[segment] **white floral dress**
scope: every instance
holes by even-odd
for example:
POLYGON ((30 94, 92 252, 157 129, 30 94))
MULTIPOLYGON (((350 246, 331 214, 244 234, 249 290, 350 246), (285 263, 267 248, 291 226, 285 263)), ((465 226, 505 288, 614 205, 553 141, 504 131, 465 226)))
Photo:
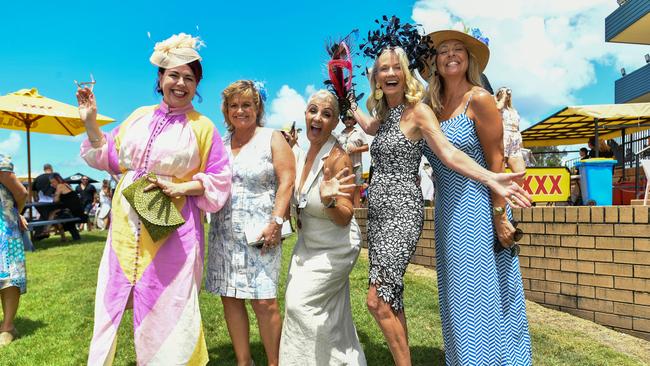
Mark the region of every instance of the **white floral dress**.
POLYGON ((505 157, 522 158, 522 137, 519 131, 519 126, 520 118, 517 111, 513 109, 504 108, 501 112, 503 121, 504 133, 503 131, 504 145, 504 153, 505 157))
POLYGON ((212 215, 209 236, 209 252, 206 277, 206 290, 218 295, 243 299, 265 299, 276 298, 281 258, 281 246, 266 250, 264 254, 257 248, 248 245, 244 231, 247 225, 259 225, 270 222, 275 201, 277 182, 272 160, 271 143, 273 129, 259 127, 254 137, 241 148, 236 157, 231 154, 231 133, 224 136, 223 141, 226 151, 229 153, 233 171, 231 197, 222 210, 212 215))

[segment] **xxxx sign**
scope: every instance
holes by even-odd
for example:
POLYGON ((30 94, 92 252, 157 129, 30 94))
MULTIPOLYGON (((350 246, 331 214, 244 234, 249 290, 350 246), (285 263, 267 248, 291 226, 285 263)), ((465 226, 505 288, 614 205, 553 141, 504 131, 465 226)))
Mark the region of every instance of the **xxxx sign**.
POLYGON ((528 167, 526 173, 523 184, 523 189, 533 196, 533 202, 554 202, 567 201, 570 195, 570 187, 571 183, 569 170, 565 167, 543 168, 545 167, 528 167))

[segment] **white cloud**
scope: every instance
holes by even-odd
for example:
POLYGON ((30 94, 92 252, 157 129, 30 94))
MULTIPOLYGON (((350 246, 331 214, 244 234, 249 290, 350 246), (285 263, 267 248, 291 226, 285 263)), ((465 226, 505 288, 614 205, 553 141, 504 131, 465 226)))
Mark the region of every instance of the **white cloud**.
POLYGON ((287 124, 291 124, 294 120, 297 126, 304 124, 304 112, 306 108, 306 98, 298 93, 296 90, 287 85, 283 85, 276 95, 274 99, 269 103, 266 121, 266 126, 273 128, 281 128, 287 124))
POLYGON ((21 147, 21 142, 22 140, 20 134, 16 132, 11 132, 6 140, 0 141, 0 153, 11 155, 18 153, 21 147))
POLYGON ((307 98, 313 94, 318 90, 315 86, 314 84, 309 84, 305 89, 305 94, 307 97, 307 98))
POLYGON ((479 27, 490 40, 491 59, 486 71, 494 88, 506 85, 513 89, 515 103, 522 115, 526 114, 536 116, 553 108, 575 103, 575 92, 596 82, 595 63, 617 67, 626 67, 632 71, 643 65, 644 46, 606 43, 604 39, 605 18, 618 6, 613 0, 501 0, 497 1, 475 0, 454 1, 446 0, 418 0, 414 6, 412 16, 415 22, 422 24, 426 32, 451 28, 461 20, 468 26, 479 27))
MULTIPOLYGON (((294 89, 287 85, 283 85, 278 92, 273 100, 267 106, 267 111, 266 126, 275 129, 280 129, 285 126, 289 125, 295 121, 296 125, 301 131, 298 135, 298 144, 306 151, 309 145, 304 126, 304 115, 307 105, 307 98, 299 93, 294 89)), ((310 84, 305 89, 305 94, 310 95, 315 87, 310 84)))

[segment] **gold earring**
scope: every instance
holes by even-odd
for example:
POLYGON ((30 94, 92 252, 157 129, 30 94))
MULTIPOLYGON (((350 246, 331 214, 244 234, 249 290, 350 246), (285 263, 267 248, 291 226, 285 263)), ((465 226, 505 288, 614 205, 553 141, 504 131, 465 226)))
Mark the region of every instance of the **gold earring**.
POLYGON ((379 100, 381 100, 383 97, 383 89, 382 91, 381 86, 378 82, 376 85, 376 88, 374 92, 374 99, 379 100))

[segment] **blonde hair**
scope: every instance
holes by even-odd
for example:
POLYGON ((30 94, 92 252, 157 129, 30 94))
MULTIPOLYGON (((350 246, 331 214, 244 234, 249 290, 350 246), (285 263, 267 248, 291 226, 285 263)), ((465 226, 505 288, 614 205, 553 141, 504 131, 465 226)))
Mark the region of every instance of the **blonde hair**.
MULTIPOLYGON (((444 94, 444 85, 442 81, 442 77, 438 74, 436 64, 437 60, 437 56, 435 56, 431 66, 430 64, 431 74, 428 81, 427 92, 427 97, 425 101, 432 109, 437 116, 439 116, 443 109, 442 102, 442 97, 444 94)), ((464 47, 468 55, 468 68, 466 74, 466 78, 470 84, 477 86, 482 87, 481 78, 481 74, 478 61, 475 56, 471 53, 467 47, 464 47)))
POLYGON ((424 88, 418 79, 414 77, 409 67, 409 63, 408 58, 404 50, 400 46, 383 50, 375 60, 370 76, 370 95, 366 103, 368 111, 375 117, 381 120, 385 119, 389 109, 385 97, 383 97, 379 100, 374 99, 374 95, 376 88, 377 80, 376 82, 378 62, 382 55, 388 52, 393 52, 397 55, 400 66, 405 76, 405 97, 407 104, 412 106, 421 101, 424 96, 424 88))
POLYGON ((237 96, 246 97, 250 97, 253 99, 257 114, 256 125, 262 127, 265 107, 264 109, 264 104, 258 91, 253 82, 249 80, 239 80, 232 83, 222 91, 222 101, 221 108, 228 131, 232 132, 234 129, 228 118, 228 104, 231 98, 237 96))
POLYGON ((311 95, 308 100, 307 105, 309 106, 313 100, 317 99, 321 100, 325 100, 330 103, 334 112, 334 117, 337 121, 339 118, 339 113, 340 113, 338 100, 336 96, 330 92, 324 89, 320 89, 311 95))
POLYGON ((511 91, 509 88, 505 87, 500 87, 495 95, 497 103, 497 106, 501 108, 498 109, 503 109, 503 108, 511 110, 513 109, 512 102, 512 98, 511 91))

